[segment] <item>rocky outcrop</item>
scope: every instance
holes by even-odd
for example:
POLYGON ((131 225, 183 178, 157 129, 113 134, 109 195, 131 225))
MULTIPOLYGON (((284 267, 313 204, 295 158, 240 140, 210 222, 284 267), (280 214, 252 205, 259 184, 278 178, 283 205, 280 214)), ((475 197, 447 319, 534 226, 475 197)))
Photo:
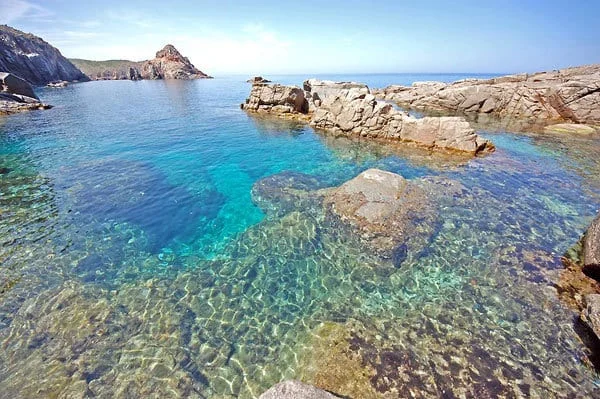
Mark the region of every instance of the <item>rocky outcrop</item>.
POLYGON ((95 61, 76 59, 72 59, 73 63, 79 67, 90 79, 97 80, 135 80, 148 79, 152 80, 163 79, 172 79, 189 80, 207 78, 212 78, 199 70, 172 45, 168 44, 161 50, 156 53, 156 57, 151 60, 138 62, 123 60, 95 61))
POLYGON ((310 122, 311 126, 342 136, 409 142, 432 149, 451 151, 457 151, 474 154, 493 151, 494 147, 490 142, 479 137, 464 119, 456 117, 428 118, 417 119, 385 102, 379 102, 371 95, 367 86, 359 83, 345 82, 338 83, 326 81, 309 80, 304 83, 304 89, 293 86, 253 84, 249 98, 240 107, 247 111, 267 114, 310 122))
POLYGON ((416 82, 410 87, 394 85, 374 92, 377 97, 396 102, 401 106, 430 111, 435 110, 457 113, 494 115, 501 118, 528 119, 550 123, 558 123, 563 121, 588 124, 600 124, 600 64, 547 72, 506 76, 490 79, 467 79, 448 84, 439 82, 416 82))
POLYGON ((0 25, 0 71, 8 72, 20 77, 33 85, 44 85, 56 81, 85 81, 90 80, 54 47, 35 35, 25 33, 5 25, 0 25))
POLYGON ((247 83, 253 83, 251 84, 260 83, 271 83, 271 81, 261 76, 256 76, 247 80, 247 83))
POLYGON ((330 216, 340 221, 342 226, 348 227, 359 237, 362 242, 376 254, 385 259, 390 259, 397 266, 403 261, 407 251, 418 253, 426 243, 426 239, 433 231, 424 231, 434 224, 435 211, 424 189, 396 174, 376 169, 369 169, 325 195, 324 203, 326 210, 330 216))
POLYGON ((258 397, 261 399, 336 399, 338 397, 326 391, 304 383, 294 380, 288 380, 275 385, 258 397))
POLYGON ((22 79, 10 73, 0 72, 0 114, 6 114, 29 110, 50 108, 50 105, 42 104, 29 83, 22 79))

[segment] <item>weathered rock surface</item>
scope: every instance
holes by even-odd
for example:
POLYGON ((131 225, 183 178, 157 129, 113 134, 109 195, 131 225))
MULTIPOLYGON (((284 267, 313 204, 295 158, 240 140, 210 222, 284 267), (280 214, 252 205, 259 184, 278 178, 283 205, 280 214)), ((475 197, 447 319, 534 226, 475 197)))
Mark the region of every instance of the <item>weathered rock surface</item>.
POLYGON ((326 391, 304 383, 294 380, 288 380, 275 385, 258 397, 261 399, 334 399, 338 397, 326 391))
POLYGON ((172 79, 189 80, 207 78, 212 78, 199 70, 172 45, 168 44, 161 50, 156 53, 156 57, 151 60, 138 62, 123 60, 94 61, 78 59, 71 59, 71 61, 81 69, 90 79, 97 80, 135 80, 148 79, 152 80, 163 79, 172 79))
POLYGON ((406 113, 395 109, 392 104, 377 101, 373 95, 367 93, 362 89, 351 89, 326 98, 315 112, 310 125, 316 128, 325 129, 346 136, 357 136, 411 142, 431 148, 469 152, 473 154, 492 151, 493 147, 490 142, 479 137, 465 119, 456 117, 427 117, 419 119, 410 116, 406 113))
POLYGON ((465 152, 473 154, 493 151, 494 147, 490 142, 479 137, 464 119, 456 117, 428 118, 417 119, 400 110, 395 109, 392 104, 377 101, 366 85, 349 82, 338 83, 311 79, 304 83, 304 90, 298 87, 281 85, 253 84, 249 98, 240 107, 250 112, 266 113, 281 117, 309 121, 312 127, 328 131, 340 136, 359 137, 406 142, 411 142, 426 148, 465 152))
POLYGON ((418 82, 409 87, 393 85, 381 90, 373 91, 376 96, 395 102, 403 106, 419 109, 448 111, 458 113, 475 113, 492 114, 502 118, 524 118, 553 123, 564 121, 579 123, 600 124, 600 64, 539 73, 512 75, 489 79, 467 79, 448 84, 437 82, 418 82))
POLYGON ((544 129, 545 132, 550 133, 558 133, 581 134, 592 134, 600 132, 600 128, 595 128, 595 127, 583 124, 562 123, 546 126, 544 129))
POLYGON ((0 72, 0 114, 5 114, 18 112, 27 110, 42 109, 50 108, 50 105, 42 104, 29 83, 22 79, 10 73, 0 72))
POLYGON ((359 236, 360 240, 375 253, 385 259, 391 259, 396 266, 400 264, 408 251, 417 252, 423 248, 432 231, 433 221, 435 217, 435 211, 424 189, 396 174, 376 169, 369 169, 325 195, 324 205, 328 214, 337 219, 359 236))
POLYGON ((299 87, 276 84, 269 85, 267 84, 253 84, 249 98, 241 106, 242 109, 260 113, 268 113, 280 116, 286 116, 295 117, 299 119, 309 119, 308 112, 308 102, 305 95, 305 91, 299 87))
POLYGON ((583 244, 583 253, 584 271, 591 271, 600 275, 600 213, 589 227, 584 237, 583 244))
POLYGON ((33 85, 44 85, 56 81, 85 81, 89 80, 82 72, 60 53, 60 51, 35 35, 22 32, 6 25, 0 25, 0 71, 9 72, 20 77, 33 85))
POLYGON ((585 299, 586 306, 583 310, 581 314, 581 318, 588 326, 594 333, 600 339, 600 294, 592 294, 586 296, 585 299))

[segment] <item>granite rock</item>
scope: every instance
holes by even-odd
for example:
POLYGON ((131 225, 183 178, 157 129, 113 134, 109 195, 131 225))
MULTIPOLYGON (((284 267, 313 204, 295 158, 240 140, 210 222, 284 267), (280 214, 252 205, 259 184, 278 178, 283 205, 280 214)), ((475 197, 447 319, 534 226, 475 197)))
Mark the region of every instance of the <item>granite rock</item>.
POLYGON ((585 303, 586 305, 581 314, 581 318, 584 322, 594 333, 596 337, 600 338, 600 294, 590 294, 585 297, 585 303))
POLYGON ((338 83, 311 79, 304 82, 304 90, 298 87, 275 84, 270 85, 261 83, 253 84, 249 97, 240 107, 246 111, 266 114, 309 122, 312 127, 341 136, 376 139, 400 142, 409 142, 429 149, 461 152, 473 155, 493 151, 494 147, 490 142, 479 137, 464 118, 454 117, 433 117, 417 119, 398 109, 389 103, 377 101, 366 85, 349 82, 338 83))
POLYGON ((44 85, 56 81, 85 81, 89 80, 82 72, 60 53, 60 51, 37 36, 19 31, 6 25, 0 25, 0 71, 8 72, 20 77, 33 85, 44 85))
POLYGON ((407 251, 418 252, 423 248, 432 231, 431 227, 435 218, 435 210, 424 189, 396 174, 376 169, 368 169, 325 195, 324 204, 327 213, 342 226, 350 228, 373 253, 396 264, 399 258, 404 258, 407 251))
POLYGON ((395 85, 373 92, 380 98, 396 102, 401 106, 431 111, 436 110, 457 113, 474 113, 491 114, 501 118, 542 120, 546 123, 555 123, 563 121, 578 123, 600 124, 600 64, 539 73, 512 75, 489 79, 467 79, 448 84, 439 82, 418 82, 409 87, 395 85))
POLYGON ((43 109, 47 109, 51 106, 41 103, 41 102, 35 93, 31 85, 24 80, 10 73, 0 72, 0 114, 7 114, 30 110, 43 109))
POLYGON ((584 271, 594 271, 598 274, 600 274, 600 213, 591 224, 585 234, 583 241, 583 255, 584 271))
POLYGON ((251 84, 260 83, 271 83, 271 81, 261 76, 256 76, 252 78, 247 80, 247 83, 253 83, 251 84))

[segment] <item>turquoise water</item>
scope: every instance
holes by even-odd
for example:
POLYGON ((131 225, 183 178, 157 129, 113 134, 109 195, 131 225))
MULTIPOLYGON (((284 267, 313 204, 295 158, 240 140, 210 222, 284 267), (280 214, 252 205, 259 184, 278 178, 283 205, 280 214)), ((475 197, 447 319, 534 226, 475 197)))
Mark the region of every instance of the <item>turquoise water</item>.
MULTIPOLYGON (((319 328, 330 323, 345 327, 360 325, 364 340, 411 359, 402 379, 378 393, 419 392, 416 397, 436 397, 447 391, 457 396, 561 396, 594 394, 599 379, 586 362, 587 350, 574 330, 574 313, 560 302, 553 287, 559 277, 561 255, 576 242, 600 205, 600 137, 480 132, 499 148, 493 155, 468 161, 436 156, 410 148, 356 142, 324 136, 303 125, 251 117, 238 109, 250 89, 243 76, 191 82, 91 82, 62 89, 40 89, 40 98, 56 106, 50 110, 0 118, 0 368, 0 397, 66 397, 70 394, 104 397, 179 397, 254 397, 283 378, 316 379, 310 357, 319 328), (435 199, 437 214, 427 248, 410 254, 398 269, 370 257, 351 236, 338 235, 317 202, 273 204, 274 211, 254 205, 251 188, 259 180, 282 172, 307 174, 315 188, 337 186, 371 166, 392 171, 414 181, 451 181, 462 188, 450 196, 441 185, 435 199)), ((465 75, 359 75, 319 77, 367 82, 372 88, 421 80, 457 80, 465 75)), ((303 77, 283 75, 273 80, 301 85, 303 77)))

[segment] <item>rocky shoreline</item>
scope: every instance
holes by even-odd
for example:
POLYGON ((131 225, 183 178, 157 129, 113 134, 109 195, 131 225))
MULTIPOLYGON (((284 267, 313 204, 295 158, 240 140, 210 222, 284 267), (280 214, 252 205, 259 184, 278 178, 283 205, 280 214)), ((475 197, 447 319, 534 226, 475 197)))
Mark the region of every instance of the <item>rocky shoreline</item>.
POLYGON ((0 115, 15 113, 23 111, 47 109, 51 108, 50 105, 42 103, 35 93, 33 87, 26 81, 10 73, 0 72, 0 115))
MULTIPOLYGON (((561 123, 590 125, 587 131, 597 130, 600 125, 600 65, 590 65, 547 72, 528 74, 509 75, 491 79, 465 79, 453 83, 433 82, 416 82, 409 86, 392 85, 372 92, 376 97, 394 102, 403 107, 427 111, 438 111, 461 115, 498 117, 504 124, 508 121, 528 121, 535 124, 552 125, 561 123)), ((571 131, 578 129, 571 127, 571 131)))
POLYGON ((376 100, 366 85, 352 82, 334 82, 311 79, 306 81, 303 88, 275 84, 253 83, 250 95, 241 106, 243 110, 253 113, 271 115, 282 118, 299 120, 308 123, 313 127, 339 136, 354 137, 410 143, 433 150, 468 153, 474 155, 489 153, 494 151, 493 144, 477 135, 464 118, 456 117, 429 117, 417 119, 402 111, 395 108, 392 104, 376 100))

